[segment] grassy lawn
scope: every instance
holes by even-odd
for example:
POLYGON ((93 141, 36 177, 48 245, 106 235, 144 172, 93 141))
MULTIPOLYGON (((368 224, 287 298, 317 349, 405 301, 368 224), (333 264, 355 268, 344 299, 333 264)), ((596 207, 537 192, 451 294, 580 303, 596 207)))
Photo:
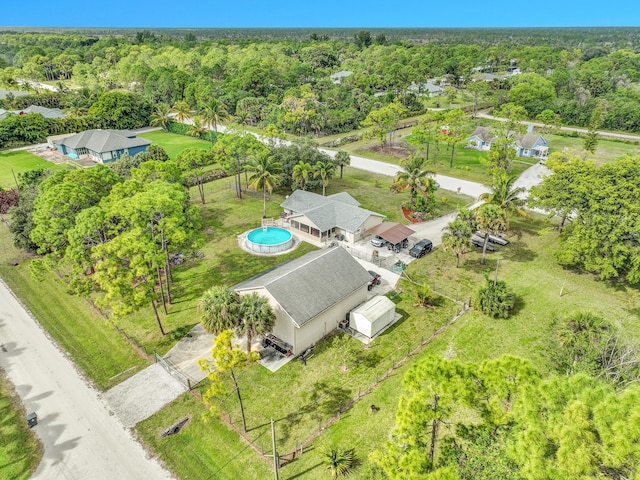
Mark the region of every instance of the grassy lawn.
POLYGON ((8 151, 0 152, 0 188, 13 188, 16 186, 13 174, 17 177, 18 173, 36 169, 49 169, 54 170, 68 168, 64 165, 57 165, 47 161, 42 158, 27 151, 21 150, 17 151, 8 151))
POLYGON ((198 139, 194 137, 172 133, 161 130, 146 132, 140 135, 141 138, 145 138, 151 141, 155 144, 164 148, 170 158, 175 160, 176 156, 183 150, 187 148, 200 148, 207 149, 211 147, 211 143, 207 141, 198 139))
POLYGON ((16 249, 11 243, 11 236, 5 224, 0 224, 0 275, 49 333, 71 356, 75 362, 96 385, 99 389, 106 389, 124 379, 126 375, 113 377, 125 371, 135 372, 147 365, 147 361, 137 354, 118 332, 110 325, 82 299, 68 294, 66 284, 53 273, 44 281, 37 281, 31 277, 29 267, 30 256, 16 249), (16 267, 10 264, 14 261, 19 263, 16 267))
MULTIPOLYGON (((480 266, 480 249, 468 253, 457 270, 453 256, 438 249, 426 257, 409 265, 406 273, 418 283, 426 281, 433 289, 458 299, 470 298, 486 270, 495 272, 496 260, 500 259, 499 274, 518 294, 518 310, 509 320, 492 319, 472 310, 461 317, 408 363, 379 385, 316 439, 308 451, 281 471, 281 478, 324 479, 327 474, 320 451, 329 444, 355 448, 362 465, 355 471, 352 478, 367 479, 374 477, 367 456, 374 449, 382 447, 394 422, 394 414, 401 391, 402 376, 412 363, 428 355, 442 355, 475 362, 509 353, 529 359, 543 372, 550 372, 549 349, 554 341, 553 324, 573 312, 586 310, 599 314, 620 326, 629 338, 640 340, 640 327, 636 322, 640 293, 638 289, 601 282, 592 275, 564 269, 551 256, 557 240, 555 231, 548 232, 543 220, 535 218, 513 220, 510 245, 488 255, 486 266, 480 266), (373 419, 369 407, 372 403, 380 408, 373 419)), ((341 360, 328 340, 319 345, 305 366, 294 360, 274 374, 257 365, 239 376, 245 404, 251 437, 268 449, 268 420, 276 417, 280 451, 284 452, 315 429, 342 400, 354 394, 357 388, 385 370, 410 347, 447 320, 458 307, 446 300, 434 311, 415 308, 410 283, 401 281, 402 294, 394 300, 403 319, 375 341, 369 349, 356 344, 359 357, 347 373, 341 371, 341 360), (328 384, 328 395, 321 401, 311 402, 312 393, 323 391, 328 384)), ((165 441, 194 454, 182 456, 175 468, 180 471, 197 471, 201 456, 215 444, 216 451, 222 452, 224 442, 235 436, 219 430, 218 424, 211 424, 210 428, 189 436, 188 447, 183 438, 165 441), (195 458, 193 467, 187 467, 191 457, 195 458)), ((155 416, 156 428, 197 409, 190 407, 173 416, 159 413, 155 416)), ((223 405, 237 422, 239 413, 231 396, 223 405)), ((215 478, 237 478, 237 472, 226 466, 215 478)), ((243 443, 226 446, 228 452, 241 450, 243 443)), ((174 451, 173 447, 163 446, 160 451, 174 451)), ((254 478, 269 478, 269 473, 265 473, 254 478)), ((203 473, 192 478, 208 478, 203 473)), ((146 439, 151 434, 144 426, 146 439)), ((232 454, 225 458, 233 464, 232 454)))
MULTIPOLYGON (((592 156, 598 165, 608 162, 627 154, 637 155, 640 154, 640 145, 634 143, 610 140, 600 139, 595 154, 592 156)), ((555 135, 548 135, 549 145, 549 153, 563 151, 564 149, 573 150, 579 153, 583 151, 583 139, 578 137, 555 135)))
POLYGON ((42 446, 28 426, 25 418, 26 412, 16 392, 2 370, 0 370, 0 417, 2 421, 0 425, 0 478, 16 480, 26 480, 37 467, 42 456, 42 446))

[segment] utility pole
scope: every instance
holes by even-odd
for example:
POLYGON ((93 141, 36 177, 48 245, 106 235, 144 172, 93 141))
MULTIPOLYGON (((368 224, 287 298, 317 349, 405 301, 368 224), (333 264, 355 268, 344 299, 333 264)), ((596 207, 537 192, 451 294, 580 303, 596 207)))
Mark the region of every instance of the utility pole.
POLYGON ((275 424, 275 422, 273 418, 271 418, 271 422, 272 444, 273 454, 274 466, 275 480, 279 480, 279 474, 278 472, 279 468, 279 464, 277 452, 276 447, 275 424))

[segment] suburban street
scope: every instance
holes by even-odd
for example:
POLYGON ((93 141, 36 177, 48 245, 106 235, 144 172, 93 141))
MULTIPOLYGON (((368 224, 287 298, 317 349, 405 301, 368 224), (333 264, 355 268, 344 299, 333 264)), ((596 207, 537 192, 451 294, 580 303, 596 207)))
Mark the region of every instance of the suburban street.
POLYGON ((5 283, 0 280, 0 364, 16 388, 28 412, 35 412, 38 416, 38 424, 33 428, 44 446, 43 458, 32 479, 55 480, 112 480, 169 479, 174 478, 154 459, 149 457, 142 447, 111 413, 97 391, 90 387, 72 363, 57 347, 16 299, 5 283))

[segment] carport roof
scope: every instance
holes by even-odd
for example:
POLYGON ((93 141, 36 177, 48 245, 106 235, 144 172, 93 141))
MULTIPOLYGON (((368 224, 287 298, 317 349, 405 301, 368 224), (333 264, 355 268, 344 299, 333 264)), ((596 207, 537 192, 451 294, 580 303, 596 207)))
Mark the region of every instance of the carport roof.
POLYGON ((364 232, 368 235, 378 235, 393 244, 397 244, 404 240, 416 232, 414 230, 396 222, 384 222, 364 232))

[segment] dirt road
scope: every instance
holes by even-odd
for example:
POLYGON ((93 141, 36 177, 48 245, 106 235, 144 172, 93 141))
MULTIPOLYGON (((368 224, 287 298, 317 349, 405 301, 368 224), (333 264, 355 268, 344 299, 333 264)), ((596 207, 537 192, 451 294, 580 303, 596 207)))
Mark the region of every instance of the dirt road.
POLYGON ((174 478, 155 460, 149 458, 141 446, 108 410, 96 390, 87 385, 74 366, 45 334, 40 327, 18 302, 4 282, 0 281, 0 365, 14 384, 28 412, 35 412, 38 416, 38 425, 33 428, 44 445, 44 456, 32 479, 55 480, 61 479, 70 480, 108 480, 169 479, 174 478))

